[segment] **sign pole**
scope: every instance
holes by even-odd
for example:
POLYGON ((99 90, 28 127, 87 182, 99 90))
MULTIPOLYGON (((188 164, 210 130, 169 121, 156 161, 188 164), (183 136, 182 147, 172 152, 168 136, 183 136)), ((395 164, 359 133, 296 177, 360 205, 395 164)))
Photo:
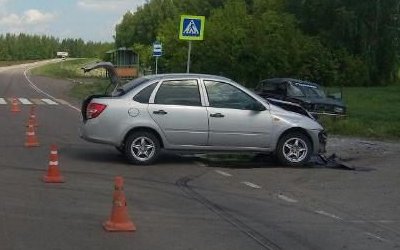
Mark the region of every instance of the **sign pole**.
POLYGON ((188 54, 187 65, 187 69, 186 73, 189 73, 190 71, 191 56, 192 42, 193 41, 189 40, 188 45, 188 54))
POLYGON ((158 72, 158 55, 156 58, 155 64, 156 62, 155 69, 156 69, 155 73, 157 76, 158 72))
POLYGON ((194 40, 199 41, 204 40, 204 31, 205 17, 203 16, 181 15, 180 29, 179 34, 179 39, 182 40, 188 40, 188 47, 187 64, 186 73, 190 73, 191 56, 192 44, 192 40, 194 40))
POLYGON ((157 41, 153 43, 153 57, 155 57, 155 73, 157 76, 158 72, 158 59, 162 54, 162 44, 159 42, 157 41))

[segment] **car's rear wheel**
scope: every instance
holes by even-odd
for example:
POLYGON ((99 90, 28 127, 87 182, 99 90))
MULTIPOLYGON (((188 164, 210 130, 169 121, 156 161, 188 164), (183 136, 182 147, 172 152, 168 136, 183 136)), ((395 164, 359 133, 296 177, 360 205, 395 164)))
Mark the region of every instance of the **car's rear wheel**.
POLYGON ((284 135, 279 141, 277 146, 276 153, 278 159, 280 163, 287 166, 296 167, 301 166, 308 162, 311 156, 312 150, 312 146, 309 138, 300 132, 291 132, 284 135))
POLYGON ((129 161, 132 163, 140 165, 149 165, 153 163, 158 157, 160 149, 160 143, 157 137, 153 133, 145 131, 137 131, 128 136, 125 145, 125 154, 129 161))

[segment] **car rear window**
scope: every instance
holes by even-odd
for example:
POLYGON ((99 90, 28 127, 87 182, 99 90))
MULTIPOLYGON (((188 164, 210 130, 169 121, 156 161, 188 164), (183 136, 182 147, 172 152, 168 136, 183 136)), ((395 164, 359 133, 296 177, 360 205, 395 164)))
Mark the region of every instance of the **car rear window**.
POLYGON ((152 93, 156 86, 157 86, 158 82, 156 82, 148 86, 143 89, 138 93, 134 96, 133 100, 140 103, 149 103, 149 100, 152 93))
POLYGON ((112 96, 116 97, 118 96, 122 96, 134 89, 143 84, 144 84, 150 80, 144 77, 142 77, 131 81, 124 85, 120 87, 113 91, 112 96))

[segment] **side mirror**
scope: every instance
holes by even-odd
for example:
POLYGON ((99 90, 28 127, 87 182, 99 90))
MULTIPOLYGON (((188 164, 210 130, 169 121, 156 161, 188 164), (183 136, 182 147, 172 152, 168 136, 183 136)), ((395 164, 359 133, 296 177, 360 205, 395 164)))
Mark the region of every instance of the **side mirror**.
POLYGON ((253 104, 251 108, 251 110, 261 112, 261 111, 265 111, 266 109, 266 107, 260 103, 258 102, 257 102, 253 104))

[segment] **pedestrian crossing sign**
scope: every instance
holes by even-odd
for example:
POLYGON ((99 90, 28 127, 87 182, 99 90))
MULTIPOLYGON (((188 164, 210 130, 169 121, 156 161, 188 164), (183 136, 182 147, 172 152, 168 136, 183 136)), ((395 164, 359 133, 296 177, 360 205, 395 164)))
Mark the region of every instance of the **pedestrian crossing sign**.
POLYGON ((205 17, 201 16, 181 15, 181 17, 179 39, 184 40, 203 40, 204 33, 204 29, 205 17))

